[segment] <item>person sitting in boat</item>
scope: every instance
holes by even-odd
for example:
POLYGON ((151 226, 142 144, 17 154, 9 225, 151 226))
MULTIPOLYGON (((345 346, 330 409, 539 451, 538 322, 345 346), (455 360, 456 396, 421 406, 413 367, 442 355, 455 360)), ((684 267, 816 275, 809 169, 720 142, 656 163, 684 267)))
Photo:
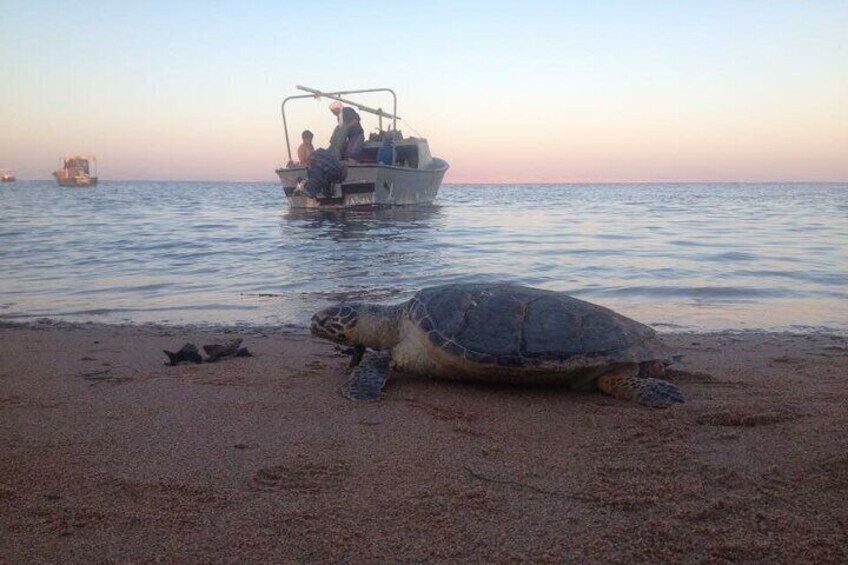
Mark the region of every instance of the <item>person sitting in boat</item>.
POLYGON ((347 135, 341 153, 341 160, 351 161, 355 162, 359 160, 364 147, 365 142, 364 131, 360 123, 360 116, 353 108, 347 107, 342 110, 343 120, 347 129, 347 135))
POLYGON ((313 133, 309 130, 304 130, 302 133, 302 142, 297 151, 298 159, 300 165, 306 165, 310 156, 315 150, 312 143, 313 139, 313 133))
POLYGON ((329 196, 333 184, 342 182, 346 177, 347 171, 345 166, 329 149, 319 148, 310 155, 307 164, 307 178, 298 180, 294 194, 302 194, 311 198, 325 198, 329 196))

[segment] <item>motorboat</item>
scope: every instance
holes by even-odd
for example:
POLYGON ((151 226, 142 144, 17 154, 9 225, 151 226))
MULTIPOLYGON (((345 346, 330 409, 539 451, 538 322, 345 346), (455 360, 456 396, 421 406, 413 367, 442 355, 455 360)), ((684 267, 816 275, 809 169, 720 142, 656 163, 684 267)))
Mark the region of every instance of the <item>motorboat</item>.
POLYGON ((59 186, 68 187, 77 187, 96 186, 98 179, 96 171, 96 157, 88 155, 75 155, 77 156, 62 157, 60 168, 52 173, 56 180, 59 186), (90 174, 93 168, 94 175, 90 174))
POLYGON ((16 181, 16 177, 12 169, 0 169, 0 182, 12 182, 16 181))
POLYGON ((325 92, 302 86, 295 87, 309 94, 290 96, 283 100, 281 107, 289 164, 276 170, 282 184, 290 209, 317 208, 347 208, 428 205, 433 203, 449 165, 445 160, 432 156, 427 139, 419 137, 405 137, 397 127, 397 97, 393 90, 386 88, 325 92), (309 163, 297 163, 293 162, 285 105, 294 99, 329 99, 379 117, 379 130, 371 133, 356 161, 342 161, 344 171, 341 182, 333 182, 319 195, 313 197, 298 189, 310 174, 309 163), (386 112, 379 108, 372 108, 346 98, 352 95, 378 92, 391 94, 393 102, 392 113, 386 112), (390 120, 390 125, 383 129, 383 119, 390 120))

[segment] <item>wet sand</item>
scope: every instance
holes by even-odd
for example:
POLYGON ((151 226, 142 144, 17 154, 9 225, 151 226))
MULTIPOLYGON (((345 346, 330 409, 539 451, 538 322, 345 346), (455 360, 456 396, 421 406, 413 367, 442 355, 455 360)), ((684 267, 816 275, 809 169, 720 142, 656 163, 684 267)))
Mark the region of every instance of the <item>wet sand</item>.
POLYGON ((234 335, 138 327, 13 327, 0 327, 0 563, 375 563, 379 562, 722 563, 836 563, 848 561, 848 340, 837 336, 772 334, 685 334, 664 336, 684 357, 669 377, 687 393, 688 403, 668 410, 648 409, 603 396, 547 389, 474 386, 400 376, 392 380, 378 403, 352 403, 339 395, 346 359, 334 347, 299 333, 238 333, 255 356, 199 365, 165 366, 162 350, 223 341, 234 335))

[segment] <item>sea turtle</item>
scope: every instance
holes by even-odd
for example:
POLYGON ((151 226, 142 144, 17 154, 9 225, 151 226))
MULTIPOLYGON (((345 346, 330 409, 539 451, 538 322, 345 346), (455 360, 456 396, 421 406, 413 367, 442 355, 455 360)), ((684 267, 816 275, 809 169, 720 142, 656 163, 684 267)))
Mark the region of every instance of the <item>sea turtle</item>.
POLYGON ((315 336, 355 347, 352 360, 353 374, 342 390, 346 397, 356 400, 377 400, 388 377, 389 369, 441 378, 524 384, 562 384, 573 390, 597 390, 616 397, 636 401, 649 406, 664 407, 683 401, 683 394, 675 385, 652 377, 661 376, 665 367, 666 351, 651 328, 607 309, 557 292, 509 284, 451 284, 419 290, 408 302, 388 306, 358 303, 343 303, 320 311, 312 317, 311 332, 315 336), (366 354, 366 347, 376 351, 366 354))

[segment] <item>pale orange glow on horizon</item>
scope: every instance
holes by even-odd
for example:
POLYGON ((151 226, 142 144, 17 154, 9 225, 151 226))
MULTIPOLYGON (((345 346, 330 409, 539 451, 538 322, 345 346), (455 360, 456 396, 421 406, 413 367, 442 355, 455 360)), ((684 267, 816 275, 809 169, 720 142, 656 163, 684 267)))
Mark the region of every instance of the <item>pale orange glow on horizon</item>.
MULTIPOLYGON (((317 25, 309 38, 279 32, 279 20, 316 16, 312 7, 222 5, 227 17, 178 6, 88 6, 99 13, 97 32, 83 36, 62 27, 58 11, 43 3, 21 3, 19 11, 9 7, 0 60, 0 167, 15 169, 19 179, 49 179, 61 155, 87 153, 96 155, 103 180, 169 180, 276 181, 274 170, 288 161, 279 105, 298 83, 333 89, 390 86, 398 92, 402 131, 429 138, 432 153, 451 163, 445 182, 460 183, 848 181, 848 20, 848 7, 837 3, 779 4, 765 10, 742 3, 718 2, 657 6, 655 10, 625 9, 620 5, 577 6, 566 2, 517 7, 498 1, 485 11, 435 10, 411 21, 394 14, 381 15, 402 29, 403 42, 351 62, 345 38, 317 25)), ((302 129, 312 129, 318 147, 327 143, 333 124, 326 102, 305 100, 290 106, 289 138, 295 150, 302 129)), ((371 94, 361 102, 389 110, 391 99, 371 94)), ((376 120, 363 124, 370 132, 376 120)))

